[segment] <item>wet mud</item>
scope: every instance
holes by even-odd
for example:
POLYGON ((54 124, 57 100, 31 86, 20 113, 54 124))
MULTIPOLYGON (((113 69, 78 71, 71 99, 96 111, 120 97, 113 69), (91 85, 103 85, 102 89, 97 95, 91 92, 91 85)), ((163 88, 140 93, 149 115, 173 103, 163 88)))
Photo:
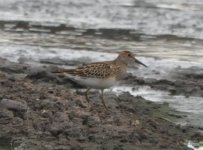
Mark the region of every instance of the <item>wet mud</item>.
MULTIPOLYGON (((55 67, 46 67, 42 70, 43 67, 33 70, 30 66, 16 63, 12 63, 4 59, 1 59, 0 72, 1 79, 0 82, 0 100, 1 106, 0 117, 0 131, 1 139, 11 143, 11 147, 6 149, 16 148, 14 149, 38 150, 79 149, 101 149, 105 150, 122 149, 130 150, 131 149, 142 150, 151 148, 155 150, 188 149, 186 144, 188 139, 197 141, 203 138, 197 128, 177 125, 175 123, 178 119, 186 117, 185 115, 170 108, 167 103, 159 104, 148 101, 139 96, 134 97, 128 93, 124 93, 118 97, 110 92, 105 93, 105 100, 109 110, 105 110, 100 100, 98 91, 92 91, 90 94, 91 104, 87 103, 84 97, 84 94, 78 86, 66 79, 57 77, 49 72, 55 67)), ((136 79, 136 83, 143 84, 147 82, 140 79, 136 79)), ((162 82, 166 86, 170 83, 162 82)), ((125 81, 130 80, 131 76, 125 81)))
MULTIPOLYGON (((146 85, 152 88, 153 89, 170 92, 169 93, 172 95, 183 95, 186 97, 196 96, 197 97, 203 97, 203 73, 201 72, 196 73, 194 72, 194 68, 188 68, 187 70, 183 71, 180 72, 176 70, 176 74, 173 78, 173 80, 161 79, 154 79, 150 78, 146 79, 139 77, 137 77, 130 75, 122 82, 128 85, 137 86, 146 85)), ((202 70, 199 68, 195 68, 195 70, 202 70)))

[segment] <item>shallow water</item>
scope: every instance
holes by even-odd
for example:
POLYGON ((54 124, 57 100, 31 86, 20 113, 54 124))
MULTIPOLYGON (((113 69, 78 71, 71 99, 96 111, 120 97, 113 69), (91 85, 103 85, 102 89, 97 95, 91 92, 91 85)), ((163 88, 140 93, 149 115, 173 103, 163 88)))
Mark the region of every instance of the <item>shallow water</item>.
POLYGON ((64 23, 70 26, 75 26, 83 28, 111 28, 134 29, 146 34, 158 35, 163 34, 177 35, 182 37, 203 38, 203 26, 201 22, 203 15, 202 13, 203 9, 203 2, 200 0, 181 0, 177 1, 173 0, 124 0, 126 1, 118 0, 67 0, 69 1, 63 0, 58 1, 46 0, 40 0, 36 1, 32 0, 28 1, 26 0, 9 0, 5 1, 1 0, 0 3, 0 13, 1 15, 0 20, 16 20, 31 21, 45 23, 49 22, 54 23, 64 23))
POLYGON ((172 95, 168 92, 156 90, 154 90, 147 86, 137 87, 119 86, 111 89, 112 91, 117 93, 118 95, 122 93, 123 92, 130 92, 132 95, 137 96, 141 96, 146 99, 150 101, 163 103, 164 102, 168 102, 172 108, 176 108, 175 109, 186 113, 188 117, 185 119, 180 121, 179 123, 183 125, 190 125, 190 124, 200 127, 198 126, 203 126, 202 117, 203 119, 203 98, 197 97, 192 97, 186 98, 186 97, 181 95, 177 96, 174 96, 172 95))
POLYGON ((0 0, 0 23, 2 30, 0 36, 0 42, 4 44, 16 44, 71 48, 76 49, 84 49, 96 51, 106 51, 110 52, 118 50, 127 49, 131 50, 142 56, 150 57, 183 59, 190 61, 197 61, 202 62, 203 50, 202 51, 203 29, 202 21, 203 17, 203 2, 200 0, 178 0, 180 1, 170 0, 165 1, 159 0, 102 0, 91 0, 87 1, 83 0, 63 0, 59 1, 45 0, 46 1, 38 0, 37 2, 33 0, 10 0, 6 1, 0 0), (49 34, 54 32, 56 34, 49 34))
POLYGON ((189 149, 190 148, 194 150, 203 150, 203 147, 202 146, 197 148, 193 145, 195 145, 193 142, 189 141, 187 145, 189 149))

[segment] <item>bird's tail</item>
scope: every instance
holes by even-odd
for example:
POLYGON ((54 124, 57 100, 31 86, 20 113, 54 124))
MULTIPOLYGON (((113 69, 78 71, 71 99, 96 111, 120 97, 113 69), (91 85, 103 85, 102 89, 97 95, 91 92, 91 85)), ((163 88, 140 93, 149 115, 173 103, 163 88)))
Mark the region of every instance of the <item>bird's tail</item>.
POLYGON ((70 75, 74 73, 74 69, 68 69, 61 68, 57 69, 50 72, 52 73, 59 76, 66 76, 66 74, 70 74, 70 75))

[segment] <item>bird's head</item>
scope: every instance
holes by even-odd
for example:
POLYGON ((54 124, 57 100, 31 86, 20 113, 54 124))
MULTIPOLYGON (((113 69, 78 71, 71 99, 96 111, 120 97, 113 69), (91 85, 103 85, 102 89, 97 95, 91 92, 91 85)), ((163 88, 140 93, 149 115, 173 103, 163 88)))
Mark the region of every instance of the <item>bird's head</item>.
POLYGON ((142 65, 146 67, 147 67, 147 66, 135 58, 135 56, 132 52, 128 51, 122 51, 121 53, 120 51, 118 58, 117 56, 117 60, 125 64, 125 65, 129 65, 134 63, 142 65))

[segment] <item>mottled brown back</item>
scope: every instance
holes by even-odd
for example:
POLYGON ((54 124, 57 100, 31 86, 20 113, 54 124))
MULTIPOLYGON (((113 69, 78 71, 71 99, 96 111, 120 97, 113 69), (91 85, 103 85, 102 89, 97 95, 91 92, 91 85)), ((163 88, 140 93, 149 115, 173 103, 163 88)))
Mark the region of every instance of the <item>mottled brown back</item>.
POLYGON ((52 72, 58 74, 69 74, 75 76, 83 77, 88 78, 98 78, 103 79, 113 77, 117 78, 117 74, 120 70, 120 66, 119 66, 114 63, 110 61, 106 62, 101 62, 93 63, 81 66, 75 69, 60 69, 56 71, 52 72))

